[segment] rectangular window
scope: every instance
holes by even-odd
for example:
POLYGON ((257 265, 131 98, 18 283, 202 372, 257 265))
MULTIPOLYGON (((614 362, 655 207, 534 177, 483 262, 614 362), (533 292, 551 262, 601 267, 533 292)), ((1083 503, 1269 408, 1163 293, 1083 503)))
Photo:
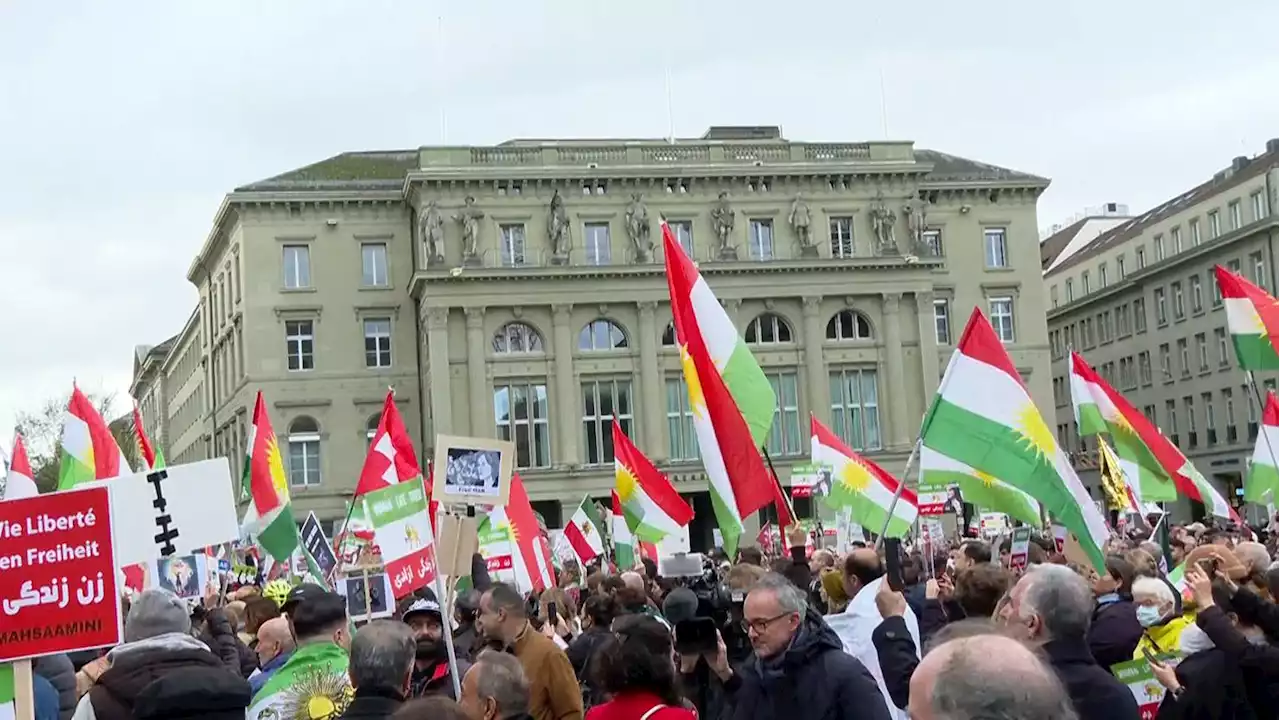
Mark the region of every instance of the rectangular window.
POLYGON ((1166 435, 1176 435, 1178 431, 1178 423, 1176 401, 1172 400, 1166 400, 1165 405, 1167 427, 1163 429, 1166 435))
POLYGON ((1221 391, 1224 404, 1224 418, 1227 433, 1226 442, 1231 443, 1236 442, 1238 432, 1236 426, 1236 419, 1233 392, 1230 388, 1226 388, 1221 391))
POLYGON ((1209 369, 1209 352, 1207 344, 1207 338, 1205 333, 1196 333, 1195 339, 1200 371, 1204 372, 1209 369))
POLYGON ((1142 411, 1144 415, 1151 423, 1155 424, 1157 423, 1156 412, 1156 406, 1150 404, 1144 405, 1142 411))
POLYGON ((1154 296, 1155 300, 1157 325, 1162 326, 1168 323, 1168 316, 1167 303, 1165 289, 1161 287, 1154 289, 1154 296))
POLYGON ((367 287, 385 287, 389 285, 387 254, 387 243, 361 243, 362 272, 362 286, 367 287))
POLYGON ((1138 368, 1140 381, 1144 384, 1151 384, 1152 380, 1152 372, 1150 351, 1141 351, 1138 356, 1138 368))
POLYGON ((288 474, 290 487, 312 487, 321 485, 320 448, 320 435, 316 433, 291 434, 287 437, 289 470, 288 474))
POLYGON ((1105 288, 1108 283, 1108 277, 1107 272, 1108 268, 1105 261, 1099 264, 1098 269, 1099 284, 1100 288, 1105 288))
POLYGON ((768 261, 774 258, 773 228, 771 220, 750 220, 749 225, 749 259, 760 261, 768 261))
POLYGON ((941 345, 950 345, 951 341, 949 307, 949 299, 935 299, 933 304, 934 308, 934 318, 935 324, 936 342, 941 345))
POLYGON ((1009 260, 1007 252, 1006 228, 985 228, 984 233, 984 242, 987 268, 1004 268, 1009 267, 1009 260))
POLYGON ((1171 284, 1172 292, 1173 315, 1175 320, 1182 320, 1185 316, 1185 306, 1182 281, 1176 281, 1171 284))
POLYGON ((1162 343, 1159 347, 1159 354, 1162 373, 1162 378, 1168 380, 1172 377, 1171 358, 1170 345, 1167 343, 1162 343))
POLYGON ((1193 218, 1188 221, 1188 223, 1191 245, 1193 247, 1199 246, 1202 240, 1201 235, 1200 221, 1199 218, 1193 218))
POLYGON ((1226 329, 1221 327, 1214 330, 1215 340, 1217 347, 1217 357, 1219 367, 1227 367, 1230 363, 1230 359, 1229 348, 1226 329))
POLYGON ((829 218, 829 231, 832 256, 836 258, 852 258, 855 254, 855 245, 853 235, 853 218, 848 216, 842 216, 829 218))
POLYGON ((1051 307, 1056 309, 1059 305, 1059 299, 1058 286, 1055 284, 1050 287, 1050 293, 1051 307))
POLYGON ((1203 309, 1203 296, 1201 276, 1198 274, 1189 278, 1189 286, 1191 294, 1191 307, 1193 313, 1200 313, 1203 309))
POLYGON ((1228 204, 1229 224, 1228 230, 1233 231, 1238 229, 1243 226, 1240 201, 1233 201, 1228 204))
POLYGON ((1147 320, 1145 312, 1145 298, 1138 298, 1133 301, 1134 323, 1135 333, 1145 333, 1147 329, 1147 320))
POLYGON ((668 430, 669 458, 674 461, 692 461, 701 458, 694 425, 692 409, 689 403, 688 390, 683 377, 674 377, 666 380, 666 401, 668 430))
POLYGON ((1123 280, 1126 275, 1125 257, 1123 254, 1116 257, 1116 263, 1118 280, 1123 280))
POLYGON ((1206 429, 1212 432, 1216 429, 1216 416, 1212 393, 1205 392, 1201 394, 1201 403, 1205 411, 1206 429))
POLYGON ((794 372, 785 372, 775 373, 767 372, 766 375, 773 389, 777 401, 774 412, 772 427, 765 446, 772 456, 791 456, 807 454, 809 450, 807 433, 802 437, 799 418, 797 376, 794 372))
POLYGON ((1091 291, 1090 274, 1088 270, 1083 270, 1081 276, 1081 285, 1083 295, 1088 295, 1091 291))
POLYGON ((1185 338, 1181 338, 1176 341, 1180 365, 1180 374, 1184 377, 1190 376, 1191 372, 1191 365, 1190 361, 1188 340, 1185 338))
POLYGON ((1166 250, 1164 236, 1161 234, 1156 234, 1153 239, 1153 257, 1155 262, 1160 262, 1164 260, 1166 255, 1166 250))
POLYGON ((500 257, 502 265, 508 267, 525 265, 527 261, 526 254, 525 229, 523 224, 505 224, 500 226, 500 257))
POLYGON ((1189 433, 1195 433, 1197 430, 1196 416, 1193 396, 1183 396, 1183 406, 1187 421, 1187 428, 1189 433))
POLYGON ((611 263, 611 250, 610 229, 608 223, 585 223, 584 228, 584 247, 587 264, 596 266, 607 265, 611 263))
POLYGON ((1268 288, 1267 275, 1267 269, 1263 257, 1263 252, 1258 252, 1250 253, 1248 258, 1251 268, 1252 282, 1264 290, 1268 288))
POLYGON ((1135 250, 1135 257, 1137 269, 1140 270, 1144 269, 1146 265, 1146 253, 1144 247, 1137 247, 1135 250))
POLYGON ((624 432, 630 437, 632 430, 633 409, 630 380, 617 379, 588 381, 582 383, 583 403, 583 414, 582 419, 586 450, 585 455, 586 463, 592 465, 614 463, 614 452, 612 434, 612 420, 616 416, 624 432))
POLYGON ((285 322, 286 336, 286 352, 289 371, 308 371, 314 369, 314 343, 313 320, 295 320, 285 322))
POLYGON ((1131 306, 1127 304, 1118 306, 1115 310, 1117 321, 1117 327, 1118 335, 1122 337, 1126 337, 1132 334, 1132 325, 1131 306))
POLYGON ((938 228, 930 228, 922 231, 921 239, 923 244, 931 255, 935 257, 944 257, 943 237, 942 230, 938 228))
POLYGON ((391 329, 391 318, 364 319, 363 324, 365 351, 366 368, 388 368, 392 366, 391 329))
POLYGON ((878 395, 877 376, 875 370, 848 368, 832 371, 829 378, 832 409, 833 431, 854 450, 876 450, 882 447, 881 431, 878 415, 878 395))
POLYGON ((1074 298, 1073 282, 1072 278, 1067 278, 1065 281, 1065 286, 1066 302, 1069 303, 1073 302, 1074 298))
POLYGON ((1173 255, 1180 254, 1183 250, 1183 243, 1181 227, 1175 227, 1170 229, 1170 237, 1173 255))
POLYGON ((685 221, 668 221, 668 225, 681 247, 690 258, 694 258, 694 250, 692 226, 691 221, 685 221))
POLYGON ((988 299, 989 305, 989 316, 992 326, 1000 340, 1006 344, 1015 342, 1015 329, 1014 306, 1012 297, 993 297, 988 299))
POLYGON ((1258 190, 1251 194, 1252 218, 1254 222, 1264 219, 1267 215, 1266 211, 1264 194, 1262 190, 1258 190))
POLYGON ((493 398, 496 435, 499 439, 514 443, 516 451, 514 466, 518 469, 551 467, 548 396, 546 384, 513 382, 509 384, 495 386, 493 398))
POLYGON ((289 289, 311 288, 311 280, 308 245, 283 245, 283 254, 284 288, 289 289))
POLYGON ((1218 210, 1213 210, 1207 213, 1209 229, 1209 240, 1216 239, 1221 233, 1221 225, 1220 214, 1218 210))

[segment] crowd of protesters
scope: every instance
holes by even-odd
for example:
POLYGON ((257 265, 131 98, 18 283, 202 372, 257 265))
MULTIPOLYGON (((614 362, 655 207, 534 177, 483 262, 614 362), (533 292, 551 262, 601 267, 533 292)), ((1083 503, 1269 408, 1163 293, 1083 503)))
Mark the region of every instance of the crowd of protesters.
POLYGON ((530 595, 489 579, 478 556, 471 589, 456 594, 449 611, 429 588, 399 600, 393 618, 352 625, 345 597, 311 584, 247 586, 226 594, 214 592, 195 608, 164 589, 148 589, 128 601, 123 643, 104 652, 42 658, 33 665, 37 720, 368 718, 502 720, 765 720, 906 719, 1138 720, 1138 698, 1109 670, 1118 663, 1142 661, 1164 691, 1156 718, 1276 718, 1278 699, 1276 527, 1272 526, 1251 530, 1198 523, 1170 527, 1167 556, 1148 533, 1115 534, 1106 549, 1105 573, 1073 564, 1046 538, 1033 536, 1025 561, 1010 566, 1010 547, 967 537, 926 553, 907 544, 897 564, 901 577, 887 578, 884 552, 871 543, 856 543, 845 553, 810 548, 802 529, 787 534, 788 551, 777 556, 746 546, 733 559, 712 553, 701 576, 666 578, 650 560, 633 569, 567 563, 558 586, 530 595), (274 707, 253 712, 279 672, 297 698, 287 714, 274 707))

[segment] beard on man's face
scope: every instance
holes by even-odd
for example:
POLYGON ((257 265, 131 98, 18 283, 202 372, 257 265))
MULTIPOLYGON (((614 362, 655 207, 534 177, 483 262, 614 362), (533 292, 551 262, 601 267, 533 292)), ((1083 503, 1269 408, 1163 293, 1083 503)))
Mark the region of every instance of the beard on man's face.
POLYGON ((424 637, 416 639, 416 644, 415 659, 419 661, 431 661, 440 662, 447 658, 447 648, 443 641, 424 637))

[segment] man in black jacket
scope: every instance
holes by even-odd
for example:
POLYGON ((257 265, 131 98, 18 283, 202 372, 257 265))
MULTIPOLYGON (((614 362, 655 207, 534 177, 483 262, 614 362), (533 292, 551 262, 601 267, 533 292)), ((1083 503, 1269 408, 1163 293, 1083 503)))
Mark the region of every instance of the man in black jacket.
POLYGON ((744 616, 754 652, 738 673, 729 670, 722 646, 711 666, 724 681, 728 706, 722 717, 734 720, 777 720, 799 718, 817 720, 890 720, 889 710, 873 677, 859 661, 844 651, 838 636, 817 614, 810 612, 805 592, 780 575, 770 573, 760 580, 748 595, 744 608, 744 616))
POLYGON ((1050 664, 1065 687, 1078 714, 1090 720, 1139 720, 1139 712, 1136 700, 1128 688, 1095 661, 1086 640, 1094 603, 1092 591, 1084 579, 1066 566, 1049 564, 1034 565, 1011 590, 1009 603, 1001 610, 1000 620, 1031 642, 1040 645, 1050 664))
POLYGON ((412 675, 416 645, 412 632, 405 624, 387 620, 378 620, 361 627, 352 639, 348 672, 355 692, 353 699, 340 720, 388 720, 407 699, 412 675))

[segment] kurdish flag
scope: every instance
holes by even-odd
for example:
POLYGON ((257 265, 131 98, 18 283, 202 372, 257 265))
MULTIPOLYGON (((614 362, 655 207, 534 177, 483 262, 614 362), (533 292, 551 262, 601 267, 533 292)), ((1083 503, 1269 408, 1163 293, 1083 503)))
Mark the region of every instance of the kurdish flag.
POLYGON ((830 490, 826 497, 827 504, 837 509, 850 508, 854 521, 877 532, 887 524, 886 537, 904 537, 909 533, 917 518, 918 502, 916 492, 904 486, 896 504, 893 499, 901 482, 874 463, 850 449, 836 434, 811 415, 811 459, 814 464, 827 466, 832 469, 832 481, 830 490))
POLYGON ((1263 411, 1261 430, 1258 435, 1244 489, 1244 501, 1262 504, 1280 502, 1280 474, 1277 467, 1277 454, 1280 450, 1280 405, 1274 392, 1268 392, 1266 403, 1263 411))
POLYGON ((82 483, 114 478, 121 475, 131 474, 132 470, 106 423, 88 398, 74 385, 64 422, 58 489, 63 490, 72 488, 82 483))
POLYGON ((287 481, 276 436, 271 426, 262 392, 258 391, 247 444, 247 454, 243 473, 242 493, 251 500, 244 523, 262 548, 276 561, 287 563, 300 541, 291 506, 287 481))
POLYGON ((984 315, 975 307, 946 370, 939 389, 922 425, 923 446, 1006 482, 1032 496, 1067 529, 1075 533, 1083 549, 1099 572, 1104 569, 1104 544, 1110 536, 1106 523, 1031 399, 1015 366, 984 315))
POLYGON ((959 485, 964 501, 989 511, 1003 513, 1032 526, 1040 526, 1042 522, 1039 503, 1030 495, 1017 487, 927 447, 921 447, 919 460, 920 484, 939 486, 959 485))
POLYGON ((613 443, 615 458, 615 497, 621 504, 621 512, 614 510, 618 518, 624 518, 629 529, 628 536, 634 534, 644 541, 655 543, 688 524, 694 518, 694 512, 675 489, 671 483, 629 439, 615 417, 613 424, 613 443))
POLYGON ((618 492, 616 490, 611 493, 612 505, 612 513, 611 526, 615 565, 619 568, 634 568, 637 562, 633 536, 627 522, 618 492))
POLYGON ((1240 366, 1244 370, 1274 370, 1280 357, 1280 308, 1275 297, 1237 274, 1217 265, 1214 269, 1226 310, 1229 331, 1232 336, 1240 366))
POLYGON ((145 432, 141 415, 138 407, 135 402, 133 409, 133 431, 140 456, 144 460, 147 470, 154 470, 165 466, 165 461, 162 453, 158 448, 154 448, 145 432))
POLYGON ((15 437, 5 485, 0 500, 11 500, 32 497, 39 494, 26 450, 24 441, 21 435, 15 433, 15 437))
POLYGON ((591 496, 586 496, 575 511, 564 529, 564 537, 569 543, 582 566, 604 553, 604 526, 591 496))
POLYGON ((1082 432, 1092 432, 1098 421, 1082 398, 1093 398, 1101 416, 1106 419, 1105 401, 1109 400, 1120 418, 1119 423, 1128 424, 1130 431, 1118 424, 1112 435, 1120 461, 1121 470, 1130 478, 1138 476, 1139 502, 1151 502, 1158 499, 1148 496, 1148 486, 1160 487, 1146 477, 1169 477, 1178 493, 1203 504, 1208 511, 1217 516, 1240 522, 1239 517, 1215 488, 1169 439, 1093 371, 1078 353, 1072 352, 1072 392, 1082 432), (1077 384, 1083 388, 1077 396, 1077 384))
POLYGON ((347 651, 333 642, 320 642, 302 646, 274 673, 253 698, 247 711, 247 720, 276 720, 280 718, 339 718, 355 697, 348 676, 349 661, 347 651))
POLYGON ((1073 352, 1071 356, 1070 389, 1080 435, 1110 433, 1121 471, 1140 502, 1176 501, 1178 489, 1189 492, 1177 485, 1179 479, 1168 473, 1153 450, 1162 437, 1158 429, 1140 412, 1090 367, 1078 353, 1073 352))
POLYGON ((709 482, 711 499, 727 552, 735 554, 743 529, 742 518, 773 502, 777 490, 758 449, 765 443, 777 403, 772 387, 739 333, 702 276, 676 240, 667 222, 662 223, 664 255, 675 332, 700 452, 709 482))

